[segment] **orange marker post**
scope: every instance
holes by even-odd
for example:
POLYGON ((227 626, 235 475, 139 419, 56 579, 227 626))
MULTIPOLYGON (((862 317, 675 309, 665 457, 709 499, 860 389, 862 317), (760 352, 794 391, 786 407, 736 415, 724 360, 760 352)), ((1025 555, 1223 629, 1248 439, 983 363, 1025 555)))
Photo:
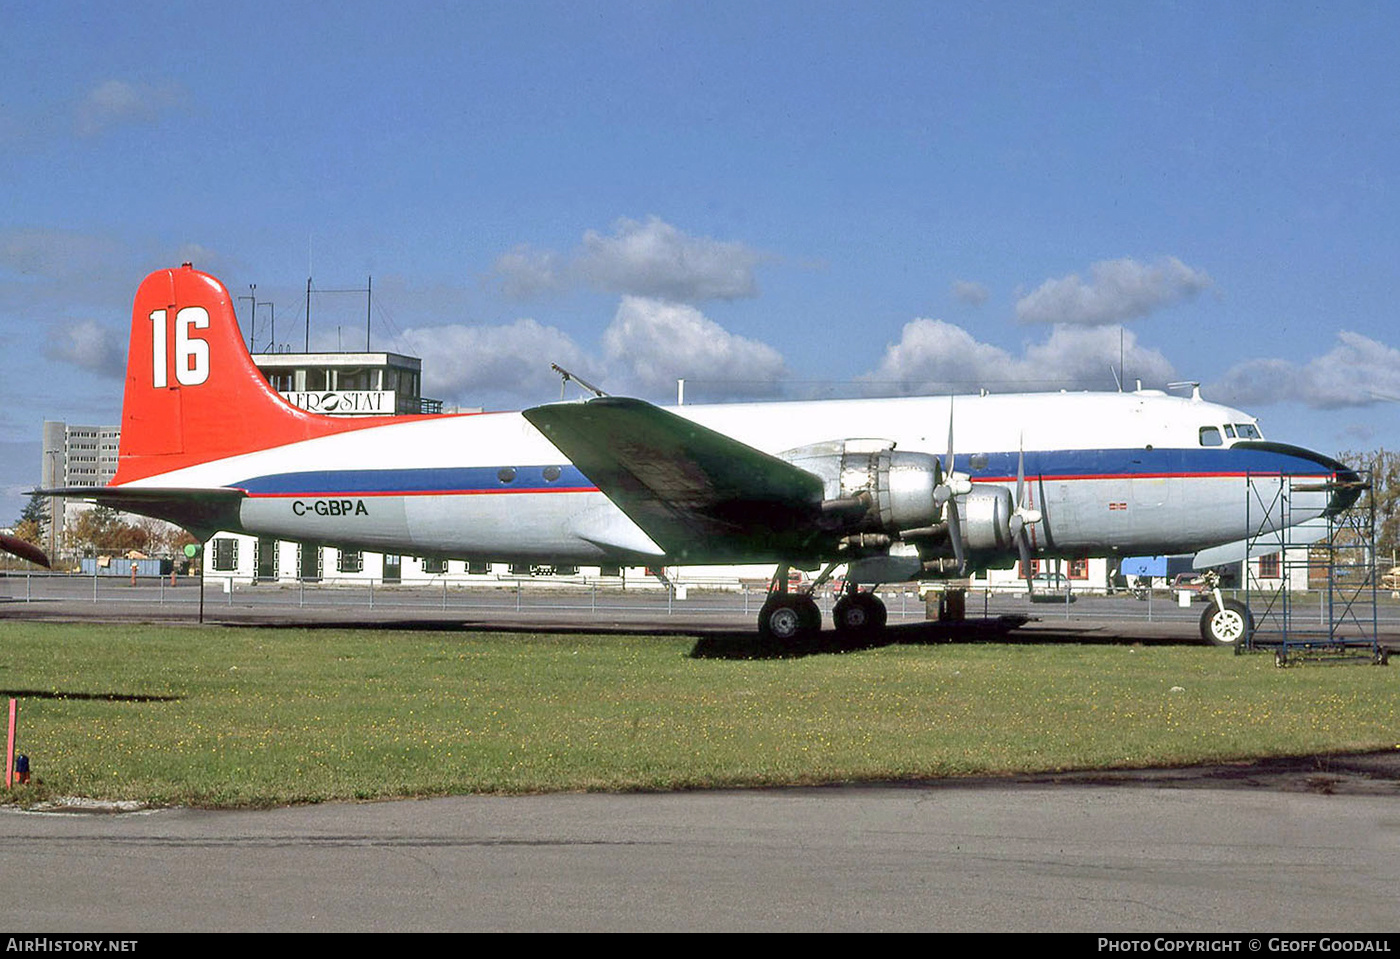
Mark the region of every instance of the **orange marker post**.
POLYGON ((14 780, 15 739, 16 739, 18 710, 17 705, 17 699, 11 698, 9 702, 9 717, 5 777, 5 785, 7 790, 11 788, 14 780))

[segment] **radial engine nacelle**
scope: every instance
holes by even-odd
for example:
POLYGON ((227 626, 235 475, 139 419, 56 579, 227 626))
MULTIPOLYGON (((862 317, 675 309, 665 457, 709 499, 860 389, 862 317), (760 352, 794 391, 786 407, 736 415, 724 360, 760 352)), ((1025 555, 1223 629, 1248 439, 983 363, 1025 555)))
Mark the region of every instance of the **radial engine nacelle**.
POLYGON ((904 530, 930 526, 938 521, 944 510, 934 495, 944 476, 938 457, 929 453, 896 451, 892 441, 879 439, 849 439, 814 444, 781 453, 781 458, 820 477, 825 483, 824 510, 837 519, 843 531, 878 532, 897 537, 904 530))
POLYGON ((1014 552, 1016 548, 1010 525, 1014 510, 1012 493, 1008 488, 1000 486, 980 486, 959 499, 959 508, 962 515, 961 525, 964 542, 970 553, 993 553, 1004 554, 1014 552))
POLYGON ((896 450, 894 442, 882 439, 847 439, 808 445, 779 454, 787 461, 822 478, 825 484, 823 505, 833 531, 846 537, 846 544, 860 554, 883 552, 898 540, 917 545, 920 555, 1013 556, 1016 548, 1010 522, 1016 511, 1010 490, 999 486, 973 488, 964 474, 944 472, 939 456, 923 452, 896 450), (955 525, 964 549, 954 549, 946 502, 955 498, 960 521, 955 525))

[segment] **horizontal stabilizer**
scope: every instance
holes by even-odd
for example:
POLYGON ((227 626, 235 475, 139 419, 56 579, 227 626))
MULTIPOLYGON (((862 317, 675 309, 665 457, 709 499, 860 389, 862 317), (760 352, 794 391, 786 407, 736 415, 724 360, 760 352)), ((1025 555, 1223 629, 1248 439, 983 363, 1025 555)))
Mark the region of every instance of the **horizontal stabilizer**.
POLYGON ((192 489, 118 486, 110 487, 75 487, 34 491, 39 495, 90 500, 107 507, 171 522, 205 540, 220 530, 235 531, 239 529, 239 504, 246 494, 242 490, 227 488, 192 489))
POLYGON ((703 557, 708 561, 753 561, 800 556, 810 551, 823 496, 822 479, 785 461, 646 402, 626 397, 602 397, 582 403, 553 404, 526 409, 523 415, 564 453, 596 486, 670 556, 680 560, 703 557))

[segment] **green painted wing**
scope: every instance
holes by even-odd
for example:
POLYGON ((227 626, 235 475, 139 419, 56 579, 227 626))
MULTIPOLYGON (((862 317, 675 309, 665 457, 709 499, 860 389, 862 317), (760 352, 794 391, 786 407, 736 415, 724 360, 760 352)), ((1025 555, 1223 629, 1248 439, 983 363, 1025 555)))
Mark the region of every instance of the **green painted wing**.
POLYGON ((626 397, 602 397, 581 403, 553 404, 526 409, 523 415, 672 558, 679 562, 794 561, 815 552, 824 483, 819 477, 771 455, 646 402, 626 397))

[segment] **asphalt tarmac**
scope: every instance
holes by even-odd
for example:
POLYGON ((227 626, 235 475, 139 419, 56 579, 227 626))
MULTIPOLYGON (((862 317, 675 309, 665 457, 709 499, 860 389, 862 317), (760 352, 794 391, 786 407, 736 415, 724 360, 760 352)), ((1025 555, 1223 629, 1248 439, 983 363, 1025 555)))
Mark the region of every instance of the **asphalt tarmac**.
POLYGON ((1400 924, 1400 784, 1392 766, 1384 780, 1362 772, 1276 771, 1272 784, 1241 769, 1221 782, 990 782, 658 794, 479 797, 229 812, 177 809, 125 814, 0 812, 0 868, 8 879, 0 919, 7 928, 30 932, 303 931, 890 931, 1394 933, 1400 924))
MULTIPOLYGON (((1036 776, 903 785, 651 794, 476 797, 228 812, 176 809, 125 812, 107 807, 0 811, 0 873, 10 879, 0 910, 6 928, 53 934, 179 931, 951 931, 1389 933, 1400 931, 1400 741, 1392 752, 1183 769, 1036 776)), ((719 649, 744 640, 753 627, 742 609, 676 615, 674 607, 599 611, 522 609, 440 610, 296 608, 205 603, 217 622, 403 625, 410 628, 530 628, 686 632, 719 649)), ((1059 612, 1010 632, 980 621, 955 634, 913 616, 896 620, 889 641, 1193 642, 1197 612, 1147 623, 1059 612)), ((0 619, 191 620, 189 604, 96 603, 75 598, 25 602, 0 602, 0 619)))

